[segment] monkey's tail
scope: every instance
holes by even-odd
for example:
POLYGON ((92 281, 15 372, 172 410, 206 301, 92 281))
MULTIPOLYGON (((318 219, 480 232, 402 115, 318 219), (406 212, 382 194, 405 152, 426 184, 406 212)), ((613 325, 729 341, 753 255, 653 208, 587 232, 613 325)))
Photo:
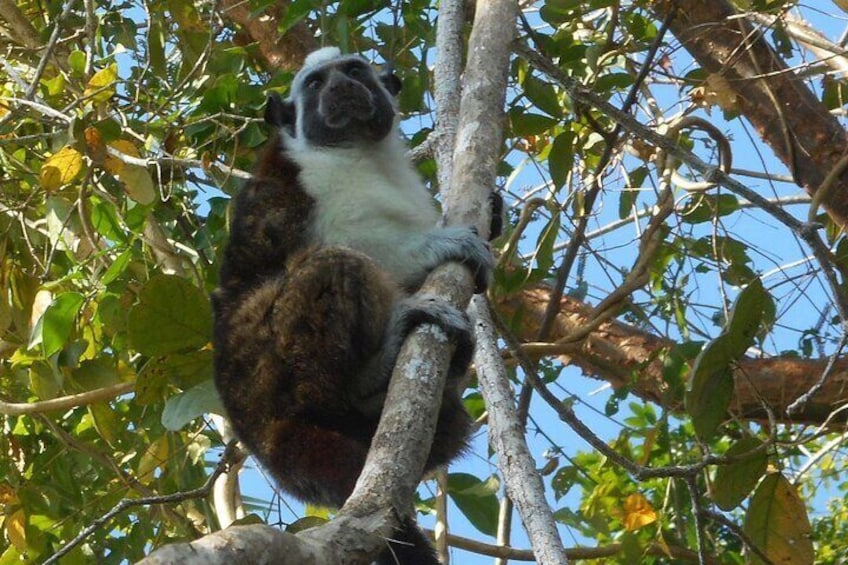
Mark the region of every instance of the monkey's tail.
POLYGON ((390 539, 386 541, 389 547, 377 558, 376 565, 439 565, 434 549, 423 532, 417 525, 413 517, 405 517, 390 539))

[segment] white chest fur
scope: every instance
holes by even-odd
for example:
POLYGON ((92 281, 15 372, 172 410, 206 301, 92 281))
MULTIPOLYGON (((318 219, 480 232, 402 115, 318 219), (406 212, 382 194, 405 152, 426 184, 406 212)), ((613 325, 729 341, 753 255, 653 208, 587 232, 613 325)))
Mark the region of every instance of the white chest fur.
POLYGON ((424 234, 434 227, 439 217, 431 196, 407 160, 404 146, 398 139, 387 139, 380 146, 369 149, 357 148, 310 148, 296 147, 286 152, 301 168, 299 179, 303 187, 316 201, 315 219, 311 236, 318 244, 347 246, 367 254, 376 260, 399 280, 404 280, 408 271, 416 267, 408 264, 410 247, 418 244, 424 234))

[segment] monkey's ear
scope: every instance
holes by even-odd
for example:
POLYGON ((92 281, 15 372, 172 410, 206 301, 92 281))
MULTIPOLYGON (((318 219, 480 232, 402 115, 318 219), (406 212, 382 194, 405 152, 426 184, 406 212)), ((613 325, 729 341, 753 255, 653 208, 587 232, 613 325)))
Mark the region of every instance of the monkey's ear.
POLYGON ((295 123, 296 115, 294 105, 291 101, 283 100, 277 93, 271 92, 265 107, 264 119, 267 124, 276 127, 290 127, 295 123))
POLYGON ((401 81, 394 71, 392 64, 387 64, 379 75, 379 78, 385 88, 392 96, 396 96, 401 91, 402 85, 401 81))

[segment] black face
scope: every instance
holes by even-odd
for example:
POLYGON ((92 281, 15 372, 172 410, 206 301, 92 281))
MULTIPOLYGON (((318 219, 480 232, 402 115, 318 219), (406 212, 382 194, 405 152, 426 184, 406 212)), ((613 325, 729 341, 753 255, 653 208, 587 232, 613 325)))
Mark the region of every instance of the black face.
POLYGON ((304 77, 292 103, 272 96, 266 108, 265 120, 272 125, 286 128, 292 136, 302 133, 312 146, 351 146, 359 143, 380 141, 392 131, 395 113, 391 97, 399 91, 400 81, 391 73, 378 77, 367 61, 357 58, 349 57, 338 61, 322 65, 304 77), (296 121, 299 117, 302 121, 298 129, 296 121))

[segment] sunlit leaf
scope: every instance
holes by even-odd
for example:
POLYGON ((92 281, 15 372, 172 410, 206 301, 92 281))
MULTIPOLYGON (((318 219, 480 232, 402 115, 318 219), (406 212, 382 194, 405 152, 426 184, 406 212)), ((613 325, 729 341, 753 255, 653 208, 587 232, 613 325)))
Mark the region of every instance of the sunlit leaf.
POLYGON ((22 552, 27 549, 26 524, 26 515, 24 509, 18 509, 6 518, 4 524, 9 541, 17 550, 22 552))
POLYGON ((48 191, 54 191, 62 186, 70 183, 78 177, 83 170, 83 156, 79 151, 72 147, 66 146, 48 158, 42 166, 40 174, 40 179, 42 187, 48 191))
POLYGON ((41 329, 42 335, 41 342, 44 354, 47 358, 60 350, 67 341, 74 327, 77 315, 84 301, 84 296, 76 292, 67 292, 57 296, 46 310, 42 319, 41 329))
MULTIPOLYGON (((743 529, 754 544, 774 563, 785 565, 808 565, 813 563, 815 559, 811 528, 805 505, 794 486, 781 473, 774 473, 767 476, 756 489, 746 513, 743 529)), ((758 565, 764 562, 752 552, 748 557, 749 563, 758 565)))
POLYGON ((168 463, 170 451, 169 444, 167 436, 162 436, 148 445, 139 462, 137 470, 137 479, 143 484, 150 484, 154 478, 154 473, 156 469, 161 467, 168 463))
POLYGON ((89 81, 84 92, 84 97, 89 98, 96 103, 102 103, 108 101, 115 93, 114 85, 118 76, 118 69, 117 64, 110 64, 110 65, 94 74, 89 81))
POLYGON ((623 505, 623 523, 627 531, 633 531, 657 521, 657 515, 650 503, 641 493, 634 493, 627 496, 623 505))
POLYGON ((153 203, 156 199, 157 195, 153 179, 150 173, 146 168, 141 166, 129 164, 124 166, 120 173, 119 178, 124 186, 129 197, 136 202, 143 205, 148 205, 153 203))
POLYGON ((498 500, 496 494, 499 487, 499 483, 494 476, 485 482, 472 475, 463 473, 450 473, 448 483, 448 494, 469 521, 481 532, 494 536, 497 530, 498 500))
MULTIPOLYGON (((135 144, 128 140, 122 140, 118 139, 108 144, 109 146, 122 153, 132 157, 140 157, 140 153, 135 144)), ((110 155, 106 155, 103 165, 105 169, 114 175, 120 175, 126 165, 120 158, 110 155)))

